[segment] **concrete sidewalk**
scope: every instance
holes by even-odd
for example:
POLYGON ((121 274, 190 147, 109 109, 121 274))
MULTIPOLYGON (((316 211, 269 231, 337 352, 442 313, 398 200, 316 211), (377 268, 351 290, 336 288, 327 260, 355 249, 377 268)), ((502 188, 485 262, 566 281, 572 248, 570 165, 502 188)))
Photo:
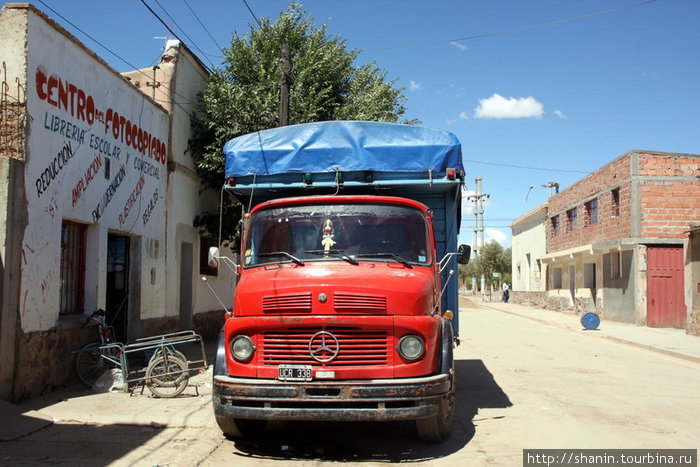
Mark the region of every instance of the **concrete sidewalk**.
POLYGON ((155 428, 170 427, 214 427, 215 423, 211 406, 211 389, 212 371, 210 365, 209 370, 191 376, 188 386, 182 394, 174 398, 155 398, 147 388, 137 387, 133 392, 108 392, 96 393, 82 386, 77 385, 57 390, 40 397, 24 401, 17 405, 0 400, 0 411, 3 415, 4 423, 0 424, 0 454, 2 450, 2 441, 14 440, 35 432, 55 423, 64 423, 92 425, 141 425, 155 428))
POLYGON ((578 332, 584 332, 594 336, 612 340, 694 362, 700 364, 700 337, 688 335, 684 329, 662 328, 656 328, 612 321, 601 320, 600 326, 595 330, 586 330, 580 322, 581 316, 570 312, 560 312, 529 306, 510 303, 481 301, 472 297, 467 297, 479 306, 537 321, 546 324, 578 332))

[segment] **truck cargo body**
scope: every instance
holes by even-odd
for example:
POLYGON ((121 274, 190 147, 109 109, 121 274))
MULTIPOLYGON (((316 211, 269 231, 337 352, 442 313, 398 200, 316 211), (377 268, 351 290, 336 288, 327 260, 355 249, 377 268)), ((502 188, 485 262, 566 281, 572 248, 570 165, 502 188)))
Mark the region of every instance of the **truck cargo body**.
POLYGON ((234 296, 233 311, 223 326, 215 367, 213 400, 216 419, 224 433, 233 437, 249 434, 268 420, 415 420, 420 438, 437 441, 447 436, 453 415, 455 395, 453 349, 457 327, 457 237, 463 174, 460 144, 448 133, 401 125, 364 122, 325 122, 268 130, 236 139, 227 144, 226 190, 251 209, 246 218, 241 255, 240 276, 234 296))

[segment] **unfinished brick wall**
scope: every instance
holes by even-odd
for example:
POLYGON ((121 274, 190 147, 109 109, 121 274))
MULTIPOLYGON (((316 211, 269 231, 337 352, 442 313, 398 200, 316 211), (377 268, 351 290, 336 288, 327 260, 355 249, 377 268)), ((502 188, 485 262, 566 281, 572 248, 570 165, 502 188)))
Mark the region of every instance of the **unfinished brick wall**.
POLYGON ((700 223, 700 155, 675 154, 632 151, 622 156, 549 199, 549 219, 547 223, 547 252, 558 251, 583 245, 639 236, 643 238, 683 238, 690 225, 700 223), (592 200, 598 200, 597 222, 591 224, 587 205, 592 200), (571 230, 567 214, 572 208, 577 210, 576 229, 571 230), (559 216, 559 234, 555 235, 552 226, 552 216, 559 216), (633 182, 639 185, 639 200, 633 200, 633 182), (639 226, 633 226, 634 214, 639 214, 639 226), (633 213, 634 201, 638 202, 640 213, 633 213), (613 191, 617 194, 615 207, 613 191))
POLYGON ((639 153, 639 173, 645 177, 640 186, 641 216, 640 226, 642 236, 648 238, 685 238, 690 225, 700 223, 700 156, 694 157, 683 155, 664 155, 639 153))
POLYGON ((627 153, 549 199, 549 219, 547 229, 547 251, 557 251, 591 243, 598 243, 603 241, 631 237, 631 154, 627 153), (597 200, 597 218, 595 223, 591 223, 590 214, 586 204, 597 200), (573 209, 577 210, 576 230, 571 230, 567 212, 573 209), (555 214, 559 216, 560 233, 556 236, 552 229, 552 218, 555 214), (617 190, 617 210, 613 205, 613 190, 617 190))

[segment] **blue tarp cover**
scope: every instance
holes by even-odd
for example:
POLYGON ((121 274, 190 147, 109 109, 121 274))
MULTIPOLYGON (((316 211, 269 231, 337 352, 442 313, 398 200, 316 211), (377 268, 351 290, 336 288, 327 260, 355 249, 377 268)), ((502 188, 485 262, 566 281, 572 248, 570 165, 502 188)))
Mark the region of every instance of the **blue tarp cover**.
POLYGON ((265 130, 241 136, 228 141, 223 147, 226 158, 225 173, 226 178, 250 175, 270 175, 288 173, 351 171, 404 172, 444 172, 448 167, 463 170, 461 145, 456 136, 449 132, 402 124, 358 121, 328 121, 288 126, 265 130))

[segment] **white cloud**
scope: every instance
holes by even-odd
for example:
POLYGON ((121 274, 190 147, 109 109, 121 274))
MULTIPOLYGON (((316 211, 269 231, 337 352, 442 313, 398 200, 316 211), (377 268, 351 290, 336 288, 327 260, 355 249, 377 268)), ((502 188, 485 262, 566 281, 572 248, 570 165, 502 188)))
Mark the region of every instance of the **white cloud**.
POLYGON ((422 89, 422 85, 419 83, 413 80, 410 81, 410 85, 409 87, 410 91, 416 91, 422 89))
POLYGON ((459 117, 460 119, 464 120, 469 119, 467 112, 462 111, 464 112, 460 112, 459 117))
POLYGON ((555 110, 553 113, 559 117, 561 119, 566 119, 568 118, 566 114, 559 110, 555 110))
POLYGON ((451 41, 450 44, 451 45, 457 48, 462 51, 464 51, 468 50, 468 47, 465 45, 461 43, 455 41, 451 41))
POLYGON ((501 230, 493 228, 484 228, 484 240, 487 244, 490 240, 494 240, 506 249, 510 246, 510 239, 508 235, 501 230))
POLYGON ((516 98, 506 98, 496 93, 490 97, 485 99, 479 99, 479 105, 475 110, 475 118, 535 118, 540 119, 544 112, 542 104, 537 101, 534 97, 516 98))

